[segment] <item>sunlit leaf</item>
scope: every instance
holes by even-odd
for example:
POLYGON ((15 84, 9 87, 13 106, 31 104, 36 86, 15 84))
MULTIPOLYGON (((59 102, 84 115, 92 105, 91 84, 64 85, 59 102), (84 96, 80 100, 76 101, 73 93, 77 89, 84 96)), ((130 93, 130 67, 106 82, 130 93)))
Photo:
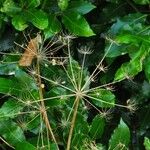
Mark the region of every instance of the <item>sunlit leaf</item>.
POLYGON ((41 2, 41 0, 26 0, 27 6, 29 8, 34 8, 39 6, 41 2))
POLYGON ((48 19, 47 14, 43 11, 41 10, 31 9, 27 11, 26 10, 26 15, 27 15, 29 20, 28 21, 30 22, 36 27, 42 30, 48 27, 48 19))
POLYGON ((92 3, 85 1, 71 1, 69 4, 69 5, 68 9, 74 11, 75 12, 79 12, 81 14, 86 14, 95 8, 95 7, 92 3))
POLYGON ((150 81, 150 56, 148 55, 149 56, 145 59, 144 64, 144 71, 147 79, 150 81))
POLYGON ((95 35, 94 33, 87 22, 84 17, 79 14, 80 13, 72 12, 70 11, 69 13, 67 12, 64 13, 63 16, 62 20, 66 28, 71 32, 76 35, 81 36, 87 37, 95 35))
POLYGON ((115 80, 122 80, 126 78, 131 78, 138 74, 138 73, 142 71, 143 65, 143 61, 146 56, 147 55, 149 50, 146 48, 148 47, 143 44, 138 51, 138 52, 133 53, 131 56, 132 58, 130 62, 127 62, 121 65, 121 66, 117 71, 115 75, 115 80))
POLYGON ((127 78, 128 79, 132 79, 132 77, 133 77, 138 74, 138 73, 142 71, 142 64, 137 60, 138 61, 134 61, 130 63, 131 62, 127 63, 124 63, 117 71, 115 75, 115 80, 118 81, 116 80, 120 81, 123 80, 127 78))
POLYGON ((150 39, 148 35, 143 36, 145 35, 142 36, 141 34, 141 36, 129 34, 124 34, 126 33, 119 35, 118 35, 116 39, 117 42, 119 43, 123 43, 127 44, 132 43, 136 44, 141 42, 145 42, 149 44, 150 44, 150 39))
POLYGON ((146 137, 144 139, 144 145, 146 150, 150 150, 150 139, 146 137))
POLYGON ((44 30, 45 39, 47 39, 56 34, 61 30, 61 25, 56 16, 54 15, 50 15, 48 16, 49 18, 49 23, 48 27, 44 30))
POLYGON ((19 14, 20 15, 15 15, 12 19, 12 24, 15 28, 16 29, 20 31, 22 31, 28 27, 28 25, 26 20, 23 15, 19 14))
POLYGON ((69 0, 58 0, 58 4, 59 8, 63 11, 67 9, 66 8, 68 7, 68 4, 69 0))
POLYGON ((14 16, 12 15, 19 13, 17 12, 21 12, 21 8, 18 6, 17 5, 13 0, 5 0, 5 3, 4 1, 3 6, 0 10, 0 11, 5 13, 10 16, 14 16))
POLYGON ((126 125, 122 119, 121 118, 120 123, 117 128, 116 128, 112 134, 110 139, 109 142, 109 150, 118 150, 123 149, 121 150, 126 150, 126 147, 128 147, 130 140, 130 132, 128 126, 126 125))

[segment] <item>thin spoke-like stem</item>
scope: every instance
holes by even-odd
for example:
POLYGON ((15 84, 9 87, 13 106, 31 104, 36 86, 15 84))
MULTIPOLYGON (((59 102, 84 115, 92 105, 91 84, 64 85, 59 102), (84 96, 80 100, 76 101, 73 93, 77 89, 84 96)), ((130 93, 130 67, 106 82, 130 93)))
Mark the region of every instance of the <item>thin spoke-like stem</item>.
POLYGON ((81 90, 82 82, 83 78, 82 80, 83 76, 83 72, 85 61, 86 54, 84 54, 83 57, 82 66, 80 75, 79 84, 79 90, 81 90))
POLYGON ((126 106, 118 104, 108 102, 101 99, 96 98, 92 96, 86 95, 86 97, 90 98, 92 101, 92 99, 98 101, 102 103, 107 104, 114 106, 125 108, 128 108, 128 106, 126 106))
POLYGON ((73 81, 68 72, 64 66, 63 64, 62 66, 63 68, 66 73, 66 74, 73 86, 75 90, 76 92, 77 90, 77 88, 73 81))
POLYGON ((91 92, 97 89, 109 86, 117 83, 121 81, 120 80, 116 80, 118 81, 115 81, 105 84, 92 88, 89 89, 82 92, 84 94, 89 93, 87 92, 91 92))
POLYGON ((70 48, 69 40, 69 38, 67 42, 68 42, 67 46, 68 44, 68 49, 69 61, 69 65, 71 70, 72 80, 74 83, 76 88, 74 89, 77 89, 77 85, 76 80, 74 74, 74 72, 72 64, 72 60, 70 48))
POLYGON ((11 145, 0 136, 0 140, 2 141, 8 146, 13 149, 14 149, 16 148, 11 145))
POLYGON ((82 91, 84 91, 85 88, 90 81, 93 77, 95 73, 98 69, 102 63, 104 59, 110 50, 113 44, 113 42, 112 42, 109 47, 105 54, 99 63, 96 68, 87 80, 83 86, 81 90, 82 91))
POLYGON ((64 97, 68 98, 71 97, 75 96, 75 94, 70 94, 66 95, 62 95, 53 97, 46 98, 43 98, 43 100, 40 99, 32 102, 30 102, 30 104, 37 103, 38 102, 51 100, 56 99, 60 99, 64 97))
MULTIPOLYGON (((25 114, 29 114, 38 113, 40 111, 28 111, 26 112, 14 113, 13 116, 21 115, 25 114)), ((12 116, 12 112, 9 114, 0 116, 0 118, 10 117, 11 114, 12 116)))
POLYGON ((73 108, 75 107, 76 101, 74 101, 74 102, 69 113, 67 117, 67 123, 70 119, 70 117, 74 109, 73 108))
POLYGON ((50 82, 51 83, 55 85, 57 85, 72 92, 75 93, 77 93, 75 91, 61 84, 55 82, 55 81, 48 79, 45 77, 38 74, 34 74, 45 80, 50 82))
POLYGON ((84 96, 83 98, 84 100, 96 110, 100 113, 100 110, 90 102, 89 103, 89 99, 88 101, 84 96))

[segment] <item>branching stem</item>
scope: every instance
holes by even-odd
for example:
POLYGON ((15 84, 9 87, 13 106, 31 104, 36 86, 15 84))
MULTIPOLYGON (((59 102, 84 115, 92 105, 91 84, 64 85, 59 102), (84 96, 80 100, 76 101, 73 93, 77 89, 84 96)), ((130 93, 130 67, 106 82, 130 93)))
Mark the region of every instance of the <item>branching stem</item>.
POLYGON ((41 113, 43 117, 45 124, 49 131, 53 140, 56 144, 57 146, 57 141, 56 140, 53 132, 49 121, 48 118, 47 114, 46 109, 43 98, 43 90, 41 86, 42 82, 40 76, 40 64, 38 58, 37 61, 37 71, 38 77, 37 75, 38 79, 39 89, 39 94, 41 102, 41 111, 42 109, 41 113))

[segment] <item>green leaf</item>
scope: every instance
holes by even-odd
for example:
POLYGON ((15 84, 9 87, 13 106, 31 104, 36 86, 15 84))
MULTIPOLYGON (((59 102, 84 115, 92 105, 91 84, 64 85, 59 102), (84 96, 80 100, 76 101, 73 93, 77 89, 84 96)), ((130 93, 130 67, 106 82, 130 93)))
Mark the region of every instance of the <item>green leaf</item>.
MULTIPOLYGON (((89 73, 86 69, 84 69, 82 70, 80 65, 79 64, 79 63, 71 58, 70 57, 71 64, 70 62, 67 67, 68 75, 72 78, 70 79, 74 79, 76 83, 80 83, 81 88, 85 83, 87 80, 89 73), (82 71, 82 75, 81 74, 81 69, 82 71)), ((74 88, 70 80, 69 78, 69 80, 67 79, 71 86, 70 88, 73 88, 74 91, 74 88)), ((87 89, 85 90, 89 89, 89 83, 87 83, 85 88, 87 89)))
POLYGON ((80 112, 84 110, 79 111, 81 110, 78 109, 79 114, 78 112, 77 114, 74 130, 74 134, 72 140, 72 146, 75 147, 79 148, 82 144, 83 146, 84 141, 87 137, 88 136, 87 134, 89 131, 89 126, 87 120, 87 115, 82 112, 80 112))
POLYGON ((105 36, 109 39, 110 37, 110 39, 105 48, 105 52, 107 52, 109 45, 110 47, 110 42, 114 41, 113 45, 112 46, 107 55, 107 57, 116 57, 120 55, 124 55, 125 54, 130 53, 137 50, 138 51, 141 44, 141 42, 145 42, 148 46, 149 44, 149 31, 150 31, 148 26, 145 26, 146 19, 147 15, 145 15, 138 13, 134 13, 136 14, 130 14, 124 17, 117 19, 117 22, 113 24, 109 31, 108 32, 109 37, 105 36))
POLYGON ((20 69, 18 69, 17 71, 16 69, 15 77, 18 81, 18 84, 19 82, 22 88, 22 90, 26 90, 26 93, 29 89, 30 92, 34 90, 37 90, 38 89, 35 81, 30 75, 20 69))
POLYGON ((113 80, 118 81, 119 81, 123 80, 127 78, 128 79, 132 78, 140 72, 142 71, 142 66, 141 61, 140 63, 137 59, 136 61, 134 61, 130 63, 130 61, 128 64, 128 62, 121 65, 121 66, 117 71, 115 75, 115 79, 113 80))
POLYGON ((122 43, 128 44, 132 43, 137 44, 141 42, 144 42, 150 44, 150 37, 147 35, 139 35, 141 36, 137 35, 133 35, 128 33, 124 33, 119 35, 118 35, 116 39, 116 40, 119 44, 122 43))
POLYGON ((48 19, 47 14, 43 11, 41 10, 31 9, 26 11, 26 16, 28 16, 28 21, 30 22, 36 27, 42 30, 48 27, 48 19))
MULTIPOLYGON (((4 65, 7 69, 8 66, 9 70, 11 70, 11 66, 10 68, 11 64, 12 64, 12 68, 16 69, 15 68, 17 69, 18 63, 18 62, 20 58, 19 54, 15 55, 14 55, 13 51, 12 53, 9 53, 9 55, 3 55, 3 60, 2 58, 3 63, 2 64, 1 62, 2 66, 4 65), (14 63, 10 63, 11 62, 12 62, 14 63)), ((9 46, 9 42, 8 40, 5 48, 5 44, 4 47, 4 51, 9 49, 13 47, 13 44, 10 48, 9 46)), ((10 36, 9 34, 8 36, 10 36)), ((3 70, 3 66, 2 68, 3 70)))
POLYGON ((144 64, 144 70, 146 77, 149 81, 150 83, 150 56, 148 55, 149 56, 145 59, 144 64))
POLYGON ((85 138, 86 140, 86 135, 81 133, 76 133, 78 134, 74 134, 74 136, 72 140, 72 144, 70 144, 74 147, 79 148, 82 144, 83 146, 83 142, 85 138))
POLYGON ((130 62, 127 62, 121 65, 121 66, 117 71, 115 75, 115 79, 113 80, 117 81, 122 80, 126 78, 131 78, 138 74, 138 73, 142 71, 143 65, 143 61, 145 58, 149 51, 150 50, 146 48, 148 47, 144 44, 142 44, 139 50, 140 51, 134 52, 131 56, 132 58, 130 62))
POLYGON ((18 68, 17 64, 13 63, 15 64, 11 63, 10 64, 8 63, 3 63, 5 64, 0 64, 0 75, 14 75, 15 73, 18 68))
POLYGON ((46 136, 43 136, 42 143, 40 139, 40 142, 38 136, 35 136, 29 139, 30 144, 34 145, 36 148, 36 150, 53 150, 58 150, 58 146, 54 143, 52 143, 49 141, 48 140, 46 136), (38 149, 37 148, 37 141, 38 143, 38 149))
POLYGON ((144 141, 145 150, 150 150, 150 139, 146 137, 145 136, 144 141))
POLYGON ((20 87, 20 86, 17 81, 17 80, 13 78, 14 79, 10 79, 2 78, 1 76, 0 81, 0 93, 7 94, 15 95, 19 95, 19 92, 21 92, 20 87))
POLYGON ((38 99, 38 93, 36 84, 34 80, 26 73, 19 69, 15 71, 15 77, 10 78, 12 79, 2 78, 1 76, 0 81, 0 93, 14 95, 18 97, 18 96, 21 97, 24 95, 25 97, 25 95, 29 98, 33 99, 33 97, 38 99))
POLYGON ((120 149, 125 150, 126 150, 126 147, 128 147, 130 140, 130 131, 127 125, 124 123, 122 119, 121 118, 120 123, 117 128, 116 128, 111 136, 111 137, 109 141, 109 150, 115 150, 113 149, 117 150, 122 150, 120 149))
POLYGON ((39 94, 37 85, 35 80, 28 74, 20 69, 18 69, 15 74, 15 79, 17 79, 18 84, 19 94, 18 96, 22 98, 26 97, 27 98, 28 96, 28 99, 33 100, 39 99, 39 94))
MULTIPOLYGON (((141 31, 142 31, 144 27, 145 27, 144 23, 145 23, 147 15, 145 13, 144 15, 140 13, 132 13, 134 14, 130 14, 125 16, 121 18, 118 18, 116 22, 117 23, 114 23, 108 32, 109 35, 113 35, 113 36, 118 34, 126 32, 134 34, 136 34, 141 31)), ((140 32, 142 33, 144 32, 140 32)))
POLYGON ((3 120, 2 122, 1 120, 0 127, 0 135, 3 136, 4 139, 9 143, 13 145, 18 144, 16 143, 21 142, 25 140, 25 137, 23 132, 19 126, 14 122, 10 120, 3 120))
POLYGON ((150 4, 150 0, 132 0, 137 4, 143 5, 150 4))
POLYGON ((22 31, 28 27, 28 25, 26 19, 27 18, 23 18, 25 17, 21 14, 17 15, 15 15, 12 19, 12 24, 15 28, 16 29, 20 31, 22 31))
POLYGON ((121 55, 125 55, 127 52, 126 47, 128 46, 121 44, 123 45, 118 45, 114 43, 114 45, 113 43, 111 47, 108 52, 108 48, 109 48, 111 43, 109 44, 107 44, 105 48, 105 52, 107 53, 106 57, 112 57, 110 58, 116 57, 121 55))
POLYGON ((90 136, 92 139, 97 139, 101 138, 102 135, 104 131, 105 124, 104 117, 103 119, 100 115, 96 115, 98 116, 94 116, 96 117, 94 118, 90 127, 90 132, 89 130, 90 136))
POLYGON ((99 89, 94 90, 88 94, 90 97, 90 98, 95 105, 99 107, 105 107, 103 108, 107 107, 105 108, 109 107, 113 107, 115 103, 115 96, 111 91, 104 89, 101 88, 99 89))
POLYGON ((58 4, 59 8, 63 11, 67 9, 69 0, 58 0, 58 4))
POLYGON ((81 36, 87 37, 95 35, 87 22, 84 17, 79 14, 80 13, 73 12, 69 11, 71 12, 65 12, 63 15, 63 16, 62 20, 66 28, 71 32, 76 35, 81 36))
POLYGON ((47 39, 56 34, 61 30, 61 25, 56 16, 54 15, 50 15, 48 16, 49 20, 49 23, 48 27, 44 30, 45 39, 47 39))
POLYGON ((24 142, 20 142, 15 145, 15 150, 36 150, 36 147, 29 143, 30 142, 25 141, 24 142))
POLYGON ((86 14, 95 8, 96 7, 89 2, 87 1, 71 1, 69 4, 68 10, 70 10, 76 12, 77 12, 83 15, 86 14))
POLYGON ((24 106, 19 103, 19 102, 14 99, 10 99, 4 103, 0 109, 0 120, 4 118, 14 118, 19 112, 20 114, 20 112, 23 108, 24 106))
POLYGON ((22 129, 23 127, 24 129, 29 131, 35 134, 38 134, 39 132, 38 128, 40 125, 40 116, 37 116, 36 112, 35 115, 34 113, 27 115, 25 115, 23 116, 27 119, 21 123, 24 125, 22 125, 22 129))
POLYGON ((77 134, 79 133, 80 135, 80 133, 85 134, 87 134, 89 130, 89 126, 87 120, 87 114, 84 113, 82 109, 82 107, 80 111, 79 109, 80 113, 77 114, 76 122, 75 125, 74 129, 74 133, 77 134), (81 112, 82 110, 82 114, 81 112))
POLYGON ((5 13, 10 16, 14 16, 13 15, 18 13, 21 12, 21 8, 17 6, 16 2, 15 4, 13 0, 5 0, 5 3, 4 1, 3 6, 0 10, 1 12, 5 13))
POLYGON ((61 105, 65 104, 66 100, 66 97, 62 95, 66 95, 66 90, 63 88, 59 87, 55 87, 53 88, 47 93, 47 97, 50 98, 51 97, 52 99, 46 101, 46 105, 51 106, 51 107, 54 106, 61 105), (53 97, 59 97, 57 98, 52 98, 53 97))
POLYGON ((27 6, 29 8, 34 8, 39 6, 41 2, 41 0, 26 0, 27 6))

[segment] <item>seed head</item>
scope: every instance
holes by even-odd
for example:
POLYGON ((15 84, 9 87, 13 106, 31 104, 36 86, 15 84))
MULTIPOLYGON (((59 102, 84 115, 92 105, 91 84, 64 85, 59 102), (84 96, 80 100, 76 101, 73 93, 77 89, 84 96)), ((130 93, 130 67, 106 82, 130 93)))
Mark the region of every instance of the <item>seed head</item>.
POLYGON ((137 110, 137 104, 135 100, 129 100, 131 99, 127 100, 127 107, 129 110, 129 111, 133 113, 134 112, 137 110))
POLYGON ((88 55, 92 54, 93 50, 90 49, 92 48, 85 46, 80 46, 82 47, 78 49, 78 52, 85 55, 88 55))

